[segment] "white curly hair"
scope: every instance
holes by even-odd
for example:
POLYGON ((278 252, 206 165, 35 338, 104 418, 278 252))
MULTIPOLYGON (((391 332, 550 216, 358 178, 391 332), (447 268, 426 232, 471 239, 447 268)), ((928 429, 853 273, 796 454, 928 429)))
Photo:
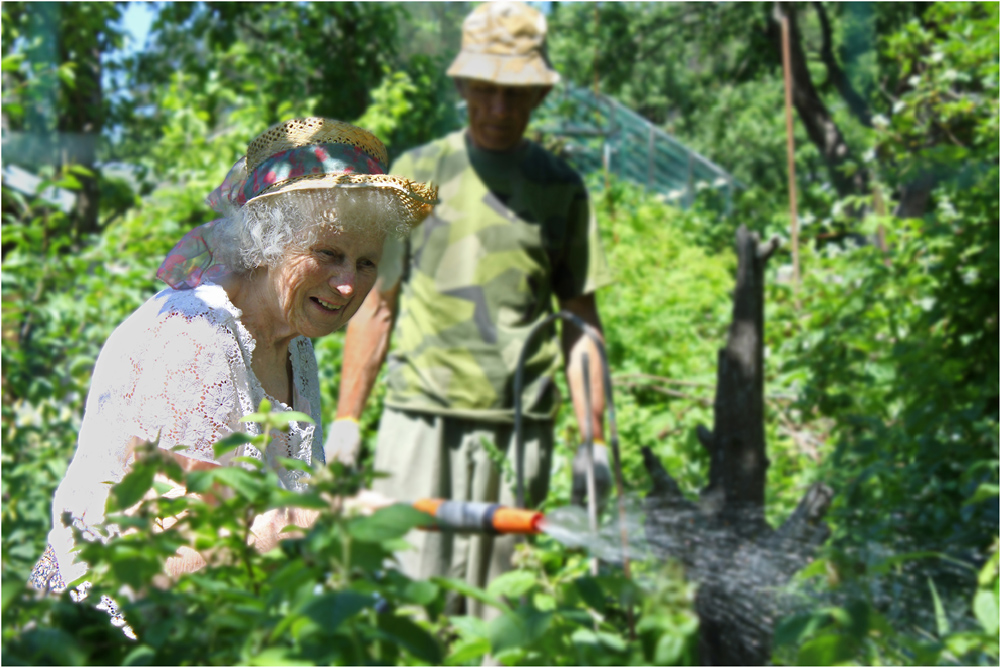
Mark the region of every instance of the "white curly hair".
POLYGON ((218 259, 235 273, 244 274, 265 266, 271 268, 278 265, 289 250, 305 250, 315 243, 318 230, 331 227, 342 233, 403 237, 409 232, 408 226, 402 222, 404 210, 397 197, 390 189, 354 186, 340 186, 321 190, 298 190, 253 199, 243 206, 226 210, 217 228, 218 259))

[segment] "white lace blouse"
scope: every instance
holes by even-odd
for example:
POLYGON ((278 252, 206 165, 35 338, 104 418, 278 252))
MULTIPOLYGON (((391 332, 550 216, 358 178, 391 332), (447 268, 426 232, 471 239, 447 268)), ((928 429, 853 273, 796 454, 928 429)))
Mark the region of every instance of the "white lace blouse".
POLYGON ((182 445, 188 448, 180 453, 197 460, 225 464, 236 455, 260 458, 277 471, 283 487, 296 490, 304 473, 279 466, 277 456, 323 463, 318 374, 311 342, 302 336, 294 339, 288 348, 293 372, 293 404, 289 406, 267 395, 250 367, 255 341, 241 321, 241 311, 233 305, 222 287, 209 283, 190 290, 165 289, 146 302, 115 330, 103 347, 94 370, 75 455, 54 496, 49 547, 32 574, 32 583, 39 588, 61 589, 87 572, 87 564, 73 560, 73 529, 63 524, 62 513, 69 512, 78 528, 96 538, 103 535, 94 529, 101 526, 111 486, 123 479, 133 458, 130 446, 133 437, 151 441, 159 437, 159 447, 169 450, 182 445), (238 419, 257 410, 263 398, 269 399, 275 411, 297 410, 310 415, 317 425, 293 422, 287 434, 278 433, 264 453, 247 444, 216 459, 212 444, 236 430, 255 436, 262 431, 258 423, 240 423, 238 419))

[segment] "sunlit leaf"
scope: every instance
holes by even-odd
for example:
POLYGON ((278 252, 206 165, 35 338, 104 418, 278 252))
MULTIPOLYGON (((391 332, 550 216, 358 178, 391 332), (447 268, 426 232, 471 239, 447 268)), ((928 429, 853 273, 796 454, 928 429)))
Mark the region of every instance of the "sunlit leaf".
POLYGON ((505 596, 509 598, 516 598, 522 596, 535 585, 536 575, 532 572, 520 570, 516 570, 502 574, 491 582, 487 589, 489 594, 496 597, 505 596))
POLYGON ((236 431, 216 442, 213 446, 214 454, 218 457, 229 451, 233 450, 245 444, 256 444, 260 439, 242 432, 236 431))
POLYGON ((261 478, 259 474, 237 467, 220 467, 209 472, 213 481, 232 488, 245 498, 249 500, 255 499, 268 488, 268 481, 261 478))
POLYGON ((453 578, 434 577, 429 580, 442 588, 451 590, 484 603, 492 607, 503 610, 509 610, 508 605, 501 600, 476 587, 472 586, 461 580, 453 578))
POLYGON ((152 665, 156 655, 155 651, 152 647, 143 645, 135 648, 126 655, 121 664, 126 667, 152 665))
POLYGON ((964 504, 968 505, 990 500, 995 502, 1000 492, 1000 485, 993 483, 994 484, 984 482, 977 487, 974 494, 970 498, 966 500, 964 504))
POLYGON ((426 605, 430 604, 438 595, 439 589, 435 584, 429 581, 423 581, 417 580, 408 583, 402 592, 402 596, 409 601, 415 604, 426 605))
POLYGON ((927 579, 933 601, 934 609, 935 621, 939 637, 945 637, 950 631, 950 625, 939 596, 936 587, 932 578, 927 579))
POLYGON ((1000 583, 995 583, 992 588, 982 588, 977 591, 973 599, 973 609, 975 616, 986 633, 995 637, 1000 631, 1000 587, 1000 583))
POLYGON ((489 641, 493 654, 500 654, 511 649, 526 647, 529 642, 529 633, 524 619, 512 612, 505 612, 489 623, 489 641))
POLYGON ((112 491, 120 508, 125 509, 135 505, 152 487, 156 469, 150 465, 138 466, 113 487, 112 491))
POLYGON ((367 542, 381 542, 402 537, 412 529, 419 527, 433 526, 433 518, 407 504, 399 503, 376 510, 371 516, 363 517, 356 517, 350 520, 347 526, 348 533, 355 539, 367 542))
POLYGON ((797 662, 803 665, 833 665, 850 660, 854 654, 856 646, 853 640, 843 635, 837 634, 823 634, 805 643, 799 651, 797 662))
POLYGON ((485 637, 473 638, 475 639, 461 640, 457 641, 452 645, 444 664, 457 666, 469 664, 479 659, 489 653, 491 648, 489 640, 485 637))
POLYGON ((250 665, 264 667, 288 665, 290 666, 299 665, 314 665, 314 662, 297 656, 298 651, 291 648, 270 648, 262 651, 252 657, 248 664, 250 665))

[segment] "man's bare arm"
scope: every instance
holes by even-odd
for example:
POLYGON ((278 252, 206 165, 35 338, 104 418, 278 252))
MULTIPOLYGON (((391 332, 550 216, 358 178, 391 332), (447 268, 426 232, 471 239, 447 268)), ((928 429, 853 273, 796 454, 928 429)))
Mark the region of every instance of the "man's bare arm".
POLYGON ((361 307, 349 322, 345 338, 339 394, 336 415, 337 419, 347 418, 359 420, 388 351, 394 322, 399 286, 399 282, 383 291, 378 283, 371 291, 361 307))
MULTIPOLYGON (((593 341, 576 326, 563 320, 561 326, 561 343, 566 366, 566 375, 571 395, 575 415, 583 437, 586 418, 582 362, 584 352, 588 353, 589 363, 591 421, 593 438, 598 441, 604 441, 603 417, 605 409, 605 396, 603 384, 603 370, 599 351, 593 341)), ((570 299, 560 301, 561 309, 574 314, 597 330, 603 344, 603 332, 596 304, 595 295, 591 293, 570 299)))

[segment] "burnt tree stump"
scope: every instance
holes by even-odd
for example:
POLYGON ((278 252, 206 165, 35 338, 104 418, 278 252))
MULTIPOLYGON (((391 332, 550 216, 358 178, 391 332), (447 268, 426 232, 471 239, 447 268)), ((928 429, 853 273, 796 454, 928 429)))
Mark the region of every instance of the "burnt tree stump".
POLYGON ((813 558, 816 547, 826 540, 828 531, 822 521, 833 494, 823 483, 809 488, 795 512, 777 531, 767 524, 764 512, 767 460, 764 424, 764 375, 763 352, 764 310, 764 270, 779 241, 776 237, 762 244, 756 234, 741 226, 736 233, 738 264, 733 304, 733 317, 725 347, 719 351, 713 429, 699 426, 696 435, 710 456, 709 479, 697 502, 689 501, 649 448, 643 448, 644 461, 654 483, 645 500, 647 539, 660 556, 678 558, 699 586, 695 607, 700 619, 699 651, 702 665, 766 664, 770 659, 775 606, 774 591, 813 558))

